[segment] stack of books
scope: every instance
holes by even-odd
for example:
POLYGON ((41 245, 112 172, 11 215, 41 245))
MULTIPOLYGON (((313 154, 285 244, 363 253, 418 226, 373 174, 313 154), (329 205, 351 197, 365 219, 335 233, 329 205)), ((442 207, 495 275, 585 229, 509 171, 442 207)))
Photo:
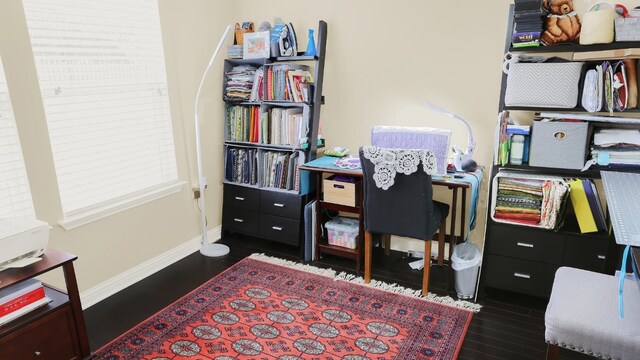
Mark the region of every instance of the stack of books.
POLYGON ((52 301, 46 296, 44 288, 41 282, 35 279, 29 279, 0 290, 0 325, 15 319, 31 311, 52 301))
POLYGON ((597 164, 603 166, 626 167, 631 166, 635 167, 640 166, 640 130, 634 129, 628 129, 600 128, 595 130, 593 141, 591 145, 591 153, 592 157, 597 164))
POLYGON ((515 0, 514 7, 514 27, 512 39, 512 45, 514 48, 525 47, 535 47, 540 46, 540 37, 546 17, 546 13, 542 6, 542 0, 515 0))

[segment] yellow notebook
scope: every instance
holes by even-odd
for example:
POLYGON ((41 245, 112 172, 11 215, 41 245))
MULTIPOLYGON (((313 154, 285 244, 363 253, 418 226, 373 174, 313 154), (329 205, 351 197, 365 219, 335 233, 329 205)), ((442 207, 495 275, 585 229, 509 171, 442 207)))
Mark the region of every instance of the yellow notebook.
POLYGON ((598 231, 596 223, 592 212, 581 180, 576 180, 569 182, 570 190, 570 197, 581 233, 597 232, 598 231))

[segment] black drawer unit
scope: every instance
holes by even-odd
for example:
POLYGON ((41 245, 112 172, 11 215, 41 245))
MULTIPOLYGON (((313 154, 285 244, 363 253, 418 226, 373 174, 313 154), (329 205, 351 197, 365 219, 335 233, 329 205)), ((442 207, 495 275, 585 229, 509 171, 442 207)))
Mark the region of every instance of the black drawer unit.
POLYGON ((608 240, 601 238, 576 235, 566 235, 563 265, 584 269, 597 272, 607 272, 607 258, 610 256, 608 252, 609 248, 608 240))
POLYGON ((255 235, 258 234, 259 212, 231 207, 225 207, 223 210, 223 214, 222 225, 224 230, 239 232, 255 235))
POLYGON ((561 234, 543 230, 535 229, 526 229, 509 225, 496 224, 491 227, 491 241, 486 243, 486 249, 488 253, 528 260, 537 261, 553 264, 561 264, 564 246, 564 234, 561 234))
POLYGON ((224 207, 228 206, 236 208, 258 211, 259 207, 261 191, 259 189, 242 186, 236 186, 225 184, 224 187, 224 207))
POLYGON ((302 245, 303 207, 307 196, 299 195, 294 193, 269 189, 261 189, 238 185, 224 184, 222 230, 239 233, 297 246, 302 245))
POLYGON ((262 191, 260 194, 260 212, 277 216, 294 219, 298 219, 301 213, 302 205, 301 196, 295 194, 273 191, 262 191))
POLYGON ((294 245, 298 245, 300 237, 300 221, 266 214, 260 214, 260 235, 271 240, 277 241, 294 245))
POLYGON ((488 286, 542 297, 549 296, 553 283, 555 272, 560 265, 547 264, 536 262, 495 255, 490 255, 486 256, 486 264, 484 270, 486 278, 485 286, 488 286))

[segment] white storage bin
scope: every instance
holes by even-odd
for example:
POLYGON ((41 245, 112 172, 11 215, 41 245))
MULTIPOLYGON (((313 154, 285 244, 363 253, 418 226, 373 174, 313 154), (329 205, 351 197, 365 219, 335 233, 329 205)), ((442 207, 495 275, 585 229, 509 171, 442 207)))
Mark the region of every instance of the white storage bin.
POLYGON ((330 245, 334 245, 352 249, 355 249, 358 237, 359 228, 359 224, 358 220, 349 218, 338 217, 328 221, 325 225, 327 232, 328 242, 330 245))

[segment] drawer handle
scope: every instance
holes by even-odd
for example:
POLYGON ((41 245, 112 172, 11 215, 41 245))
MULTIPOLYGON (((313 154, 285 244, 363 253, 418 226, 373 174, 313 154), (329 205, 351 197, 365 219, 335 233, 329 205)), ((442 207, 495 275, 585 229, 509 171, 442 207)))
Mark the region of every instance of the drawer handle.
POLYGON ((527 274, 519 273, 515 272, 517 273, 514 273, 514 276, 520 278, 526 279, 530 279, 531 277, 531 276, 527 274))
POLYGON ((234 221, 239 223, 243 223, 244 221, 244 219, 236 218, 234 218, 234 221))
POLYGON ((517 246, 529 248, 534 248, 534 245, 533 244, 527 243, 517 242, 517 246))
POLYGON ((596 257, 600 260, 605 260, 606 258, 606 256, 604 255, 599 255, 596 257))
POLYGON ((35 351, 34 354, 36 356, 40 356, 41 354, 41 352, 39 351, 35 351))
POLYGON ((343 185, 337 184, 333 184, 334 189, 335 188, 343 189, 346 187, 343 185))
POLYGON ((284 204, 280 203, 274 203, 273 205, 276 207, 284 208, 285 206, 284 204))
POLYGON ((236 196, 235 199, 239 201, 243 201, 246 199, 243 197, 236 196))
POLYGON ((278 231, 282 231, 283 229, 282 227, 274 226, 271 228, 278 231))

